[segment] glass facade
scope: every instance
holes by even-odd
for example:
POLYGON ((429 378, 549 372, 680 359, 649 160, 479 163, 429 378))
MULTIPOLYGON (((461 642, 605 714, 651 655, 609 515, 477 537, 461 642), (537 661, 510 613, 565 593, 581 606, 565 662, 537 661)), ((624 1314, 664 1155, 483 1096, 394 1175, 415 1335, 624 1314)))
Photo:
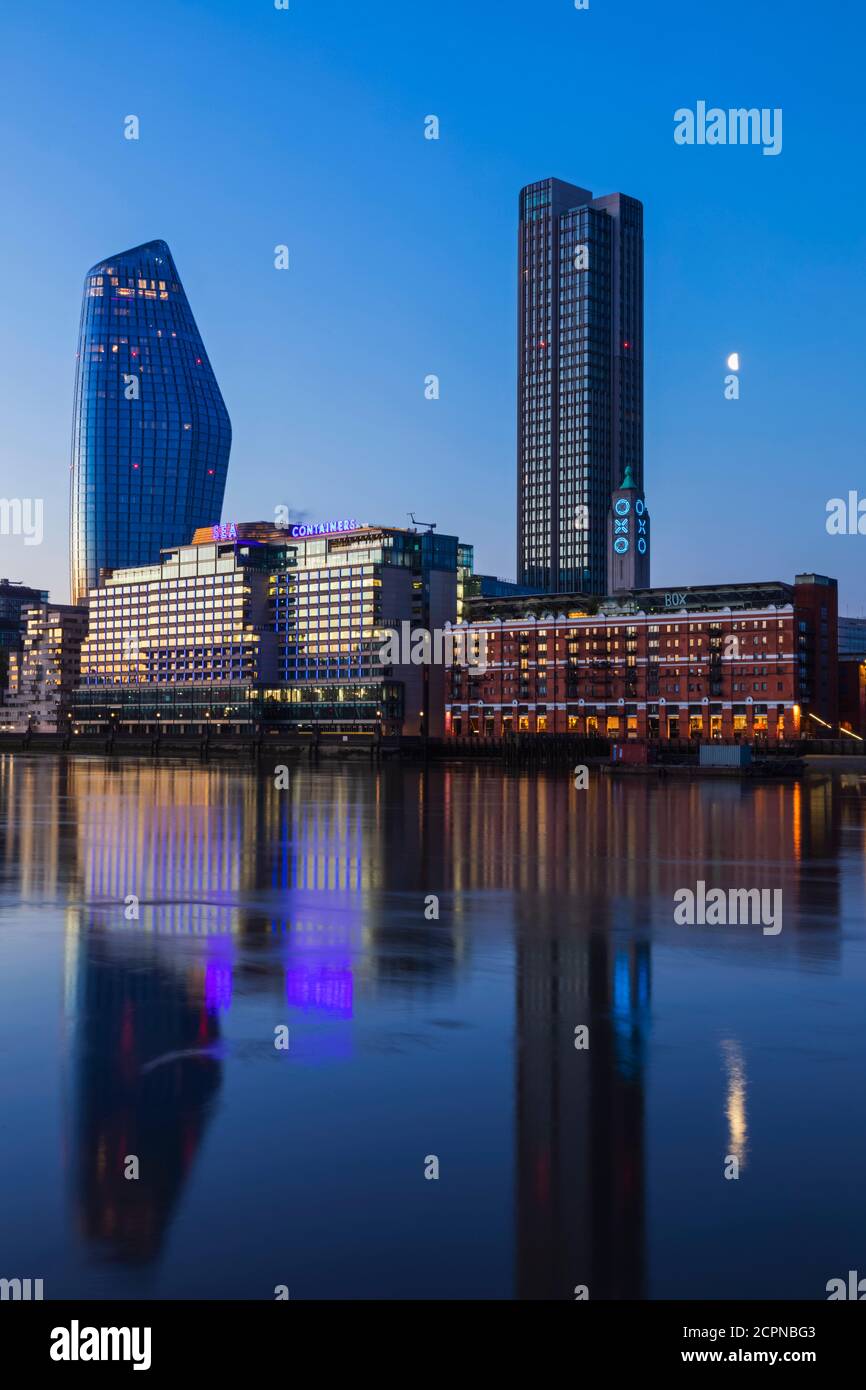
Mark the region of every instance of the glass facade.
POLYGON ((76 732, 102 732, 114 725, 122 732, 202 732, 211 728, 214 732, 250 732, 258 721, 258 693, 252 683, 229 684, 156 684, 79 687, 74 693, 73 708, 76 732))
POLYGON ((413 664, 405 653, 398 665, 383 664, 380 655, 389 633, 406 629, 442 630, 456 618, 458 538, 395 528, 360 526, 347 533, 294 538, 261 521, 196 528, 192 543, 168 551, 157 564, 116 570, 89 594, 89 629, 81 651, 81 683, 75 699, 76 718, 89 729, 115 720, 120 727, 160 722, 188 732, 205 719, 233 728, 260 723, 339 731, 361 727, 388 732, 436 732, 444 713, 444 669, 413 664), (248 692, 243 701, 214 693, 223 687, 248 692))
POLYGON ((70 527, 72 599, 77 604, 97 585, 101 570, 157 563, 162 549, 187 542, 197 526, 220 516, 231 442, 230 419, 167 243, 154 240, 96 264, 86 275, 80 327, 74 401, 70 527))
POLYGON ((643 267, 642 204, 620 193, 594 199, 589 191, 551 178, 523 189, 520 198, 519 267, 518 470, 518 582, 545 592, 606 592, 606 532, 611 493, 630 465, 637 486, 643 487, 643 267))
POLYGON ((272 607, 279 644, 280 679, 285 682, 367 680, 381 670, 378 655, 389 628, 403 618, 422 620, 421 536, 407 531, 361 528, 357 532, 334 538, 299 539, 292 542, 292 565, 271 578, 272 607), (418 583, 417 601, 413 603, 413 571, 418 583), (396 570, 396 585, 390 582, 396 570))
POLYGON ((37 590, 5 578, 0 580, 0 704, 8 686, 10 667, 17 654, 23 650, 26 621, 25 610, 33 603, 48 602, 48 591, 37 590))
POLYGON ((55 605, 39 601, 24 609, 25 629, 22 652, 10 670, 10 689, 0 709, 0 731, 34 732, 51 732, 62 726, 71 694, 79 679, 81 643, 86 633, 88 614, 79 606, 55 605))
POLYGON ((84 686, 167 684, 230 684, 244 681, 273 680, 276 675, 276 641, 270 615, 268 582, 271 569, 287 562, 284 548, 256 543, 215 542, 176 548, 155 565, 114 571, 104 584, 90 593, 88 634, 81 653, 81 681, 84 686))
POLYGON ((866 655, 866 619, 858 618, 838 617, 838 656, 843 657, 861 657, 866 655))

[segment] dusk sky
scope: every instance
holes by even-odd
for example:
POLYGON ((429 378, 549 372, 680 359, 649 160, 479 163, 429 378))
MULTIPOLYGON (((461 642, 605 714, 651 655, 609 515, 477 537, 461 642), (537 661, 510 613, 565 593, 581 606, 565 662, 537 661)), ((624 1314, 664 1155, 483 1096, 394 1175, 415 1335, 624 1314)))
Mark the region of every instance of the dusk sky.
POLYGON ((3 7, 0 254, 6 267, 0 359, 2 497, 45 498, 44 543, 0 535, 0 574, 68 596, 68 499, 73 380, 83 274, 95 261, 154 237, 168 240, 230 413, 234 434, 223 520, 270 519, 281 502, 313 519, 340 517, 404 526, 409 511, 475 544, 478 570, 515 577, 515 292, 518 189, 547 175, 643 200, 646 238, 646 494, 652 522, 654 584, 791 578, 812 569, 840 578, 840 612, 866 613, 866 536, 828 536, 826 501, 865 488, 863 379, 866 233, 862 168, 862 9, 853 5, 742 1, 696 6, 600 0, 577 12, 572 0, 295 1, 283 12, 269 0, 153 0, 145 6, 50 1, 3 7), (673 140, 675 110, 706 105, 783 109, 783 151, 771 158, 758 147, 679 147, 673 140), (740 352, 740 400, 725 400, 726 356, 740 352), (140 140, 123 139, 124 117, 139 116, 140 140), (289 246, 290 270, 274 269, 274 246, 289 246), (424 378, 439 375, 441 399, 425 400, 424 378), (441 139, 424 139, 424 118, 439 117, 441 139))

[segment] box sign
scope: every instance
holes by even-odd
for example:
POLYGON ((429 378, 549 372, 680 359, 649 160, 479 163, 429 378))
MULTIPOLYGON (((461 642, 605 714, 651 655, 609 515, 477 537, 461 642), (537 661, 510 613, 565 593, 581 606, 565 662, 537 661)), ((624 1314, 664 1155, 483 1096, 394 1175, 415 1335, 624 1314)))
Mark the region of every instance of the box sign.
POLYGON ((237 527, 235 523, 226 523, 212 526, 211 531, 212 537, 214 541, 226 540, 237 541, 237 527))
POLYGON ((353 519, 336 520, 320 523, 297 525, 293 526, 290 533, 293 538, 302 538, 345 533, 359 528, 359 523, 353 519))

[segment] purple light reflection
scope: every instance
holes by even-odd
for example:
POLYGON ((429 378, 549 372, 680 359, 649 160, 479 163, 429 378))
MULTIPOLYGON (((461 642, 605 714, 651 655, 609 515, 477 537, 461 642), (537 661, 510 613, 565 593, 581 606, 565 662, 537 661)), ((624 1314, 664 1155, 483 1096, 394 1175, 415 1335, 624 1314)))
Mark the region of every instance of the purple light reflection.
POLYGON ((350 966, 331 967, 327 966, 317 968, 303 964, 286 966, 286 997, 289 1005, 307 1010, 318 1010, 335 1017, 348 1018, 353 1017, 353 973, 350 966))

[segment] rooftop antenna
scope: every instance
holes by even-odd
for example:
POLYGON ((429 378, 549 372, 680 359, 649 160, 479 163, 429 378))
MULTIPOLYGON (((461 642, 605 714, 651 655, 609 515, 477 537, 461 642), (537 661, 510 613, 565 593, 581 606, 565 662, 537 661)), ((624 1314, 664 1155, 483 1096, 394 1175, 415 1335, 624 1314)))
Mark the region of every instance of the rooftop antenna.
POLYGON ((437 523, 433 522, 423 522, 417 521, 414 513, 410 511, 408 514, 413 524, 416 528, 420 526, 425 527, 429 530, 432 531, 436 529, 437 523))

